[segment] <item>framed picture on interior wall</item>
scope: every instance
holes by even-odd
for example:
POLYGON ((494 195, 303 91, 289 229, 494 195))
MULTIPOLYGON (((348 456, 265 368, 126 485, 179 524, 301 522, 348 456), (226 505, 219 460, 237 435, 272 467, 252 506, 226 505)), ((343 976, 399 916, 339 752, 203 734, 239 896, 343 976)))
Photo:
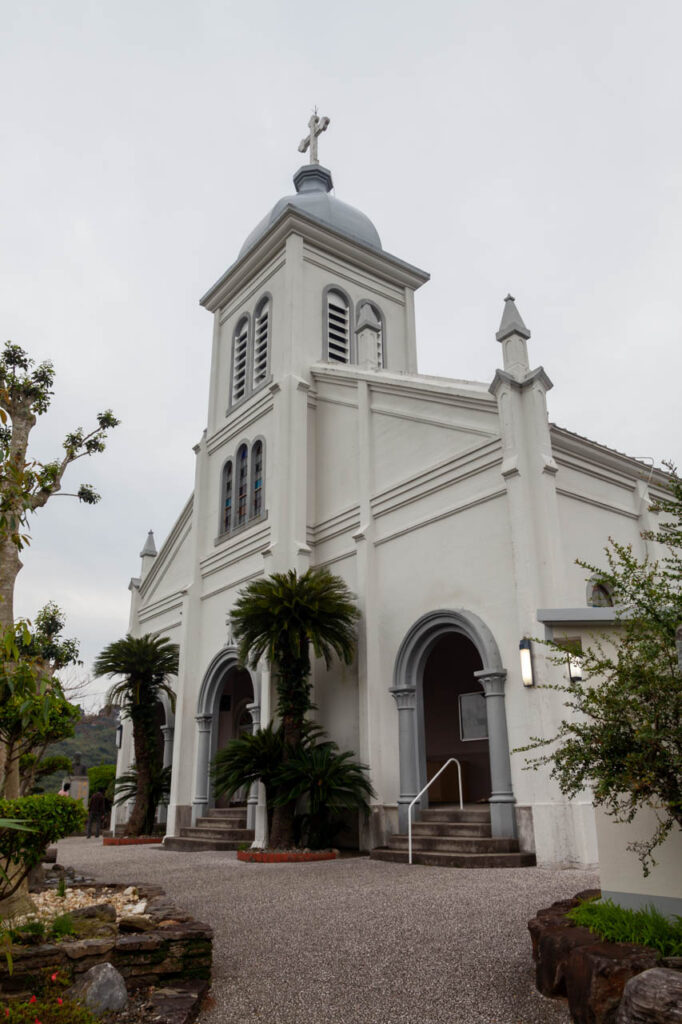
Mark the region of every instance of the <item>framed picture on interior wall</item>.
POLYGON ((463 741, 480 740, 488 738, 485 696, 480 692, 473 692, 459 695, 460 710, 460 734, 463 741))

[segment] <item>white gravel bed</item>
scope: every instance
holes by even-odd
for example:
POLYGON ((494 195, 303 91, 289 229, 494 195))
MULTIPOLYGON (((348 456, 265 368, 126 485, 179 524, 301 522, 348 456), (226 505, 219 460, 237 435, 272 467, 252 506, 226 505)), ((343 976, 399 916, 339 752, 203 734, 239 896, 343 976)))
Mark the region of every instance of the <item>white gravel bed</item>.
POLYGON ((213 1008, 200 1014, 200 1024, 478 1024, 567 1024, 569 1016, 564 1002, 544 999, 536 990, 527 921, 539 908, 599 883, 593 872, 531 868, 459 870, 376 862, 364 857, 303 864, 260 865, 237 862, 234 852, 175 853, 152 847, 107 847, 79 838, 60 842, 58 860, 103 882, 154 883, 162 886, 178 905, 214 928, 213 1008))

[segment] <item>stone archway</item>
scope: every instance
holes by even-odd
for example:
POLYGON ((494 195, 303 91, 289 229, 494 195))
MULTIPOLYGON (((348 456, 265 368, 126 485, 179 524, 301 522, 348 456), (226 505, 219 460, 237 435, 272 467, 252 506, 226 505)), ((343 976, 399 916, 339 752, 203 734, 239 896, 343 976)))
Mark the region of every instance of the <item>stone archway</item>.
POLYGON ((221 720, 221 704, 226 680, 232 672, 246 672, 251 681, 251 701, 248 705, 253 723, 258 722, 258 708, 255 681, 252 675, 239 667, 236 647, 230 646, 222 649, 212 660, 203 678, 198 697, 195 719, 197 725, 196 744, 196 756, 193 803, 192 810, 192 826, 196 823, 197 818, 205 815, 213 802, 212 786, 209 771, 211 761, 218 748, 221 720))
POLYGON ((490 803, 492 835, 498 837, 515 837, 516 829, 504 696, 506 674, 496 641, 486 624, 476 614, 463 610, 438 610, 422 616, 406 634, 397 655, 391 692, 396 701, 399 714, 399 744, 400 790, 398 805, 400 832, 407 832, 407 816, 409 804, 426 783, 426 760, 423 745, 423 678, 426 662, 436 643, 444 636, 454 633, 467 638, 475 647, 483 667, 473 674, 483 687, 488 732, 491 788, 490 803))

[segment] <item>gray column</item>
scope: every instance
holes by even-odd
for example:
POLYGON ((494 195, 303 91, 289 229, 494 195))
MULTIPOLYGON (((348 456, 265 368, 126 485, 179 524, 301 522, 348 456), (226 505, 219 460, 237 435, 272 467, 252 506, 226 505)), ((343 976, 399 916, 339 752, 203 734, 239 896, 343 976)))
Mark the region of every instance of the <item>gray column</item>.
POLYGON ((506 670, 478 670, 474 675, 482 684, 486 700, 486 708, 492 793, 490 799, 492 837, 516 837, 515 800, 512 789, 511 770, 504 694, 506 675, 506 670))
MULTIPOLYGON (((258 805, 259 789, 258 781, 251 784, 247 800, 247 814, 246 825, 247 829, 255 829, 256 815, 256 809, 258 805)), ((252 717, 252 733, 256 733, 260 727, 260 705, 256 703, 252 703, 246 706, 252 717)))
POLYGON ((197 715, 195 719, 197 724, 197 752, 195 786, 195 792, 192 811, 192 825, 194 826, 198 817, 205 815, 208 808, 209 796, 209 781, 208 774, 209 770, 210 748, 212 725, 212 715, 197 715))
MULTIPOLYGON (((172 764, 173 747, 174 727, 169 725, 165 725, 161 727, 164 740, 163 755, 163 767, 166 768, 172 764)), ((167 815, 168 807, 166 803, 159 806, 157 815, 159 823, 165 823, 167 819, 167 815)))
POLYGON ((416 688, 390 688, 397 705, 399 714, 399 754, 400 776, 400 795, 398 801, 399 831, 406 834, 408 827, 408 808, 418 791, 416 709, 416 688))

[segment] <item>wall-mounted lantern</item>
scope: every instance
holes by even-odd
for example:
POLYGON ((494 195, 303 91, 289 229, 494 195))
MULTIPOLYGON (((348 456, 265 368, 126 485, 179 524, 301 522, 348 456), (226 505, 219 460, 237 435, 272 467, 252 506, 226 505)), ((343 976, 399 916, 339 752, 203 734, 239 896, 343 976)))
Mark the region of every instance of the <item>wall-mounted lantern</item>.
POLYGON ((523 638, 519 644, 521 671, 522 679, 524 686, 529 687, 534 685, 531 645, 530 638, 523 638))

